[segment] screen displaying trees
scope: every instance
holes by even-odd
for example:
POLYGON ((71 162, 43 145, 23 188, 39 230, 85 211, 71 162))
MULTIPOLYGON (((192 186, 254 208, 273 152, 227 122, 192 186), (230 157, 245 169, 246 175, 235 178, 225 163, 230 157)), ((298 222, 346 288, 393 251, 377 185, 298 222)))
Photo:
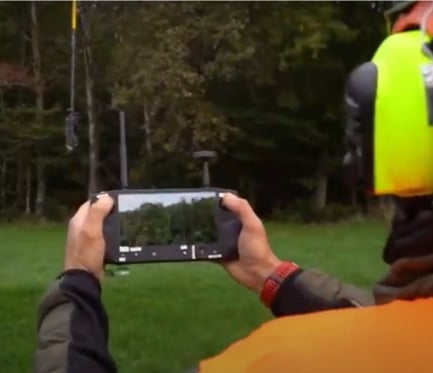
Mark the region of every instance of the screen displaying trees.
POLYGON ((119 212, 121 233, 121 245, 130 246, 162 245, 177 244, 193 244, 214 242, 217 240, 215 219, 216 201, 215 197, 207 198, 198 198, 188 201, 181 199, 178 203, 167 204, 151 202, 146 202, 142 204, 137 208, 131 211, 119 212))

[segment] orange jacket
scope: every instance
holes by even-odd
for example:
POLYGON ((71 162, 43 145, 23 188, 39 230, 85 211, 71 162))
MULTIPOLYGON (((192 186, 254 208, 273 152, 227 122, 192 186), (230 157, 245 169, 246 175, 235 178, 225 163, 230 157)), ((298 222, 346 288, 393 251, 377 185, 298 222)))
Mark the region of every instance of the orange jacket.
POLYGON ((286 372, 311 373, 433 373, 433 298, 411 301, 395 301, 385 305, 353 309, 335 310, 276 319, 266 323, 246 338, 235 343, 217 356, 201 362, 199 373, 282 373, 286 372))

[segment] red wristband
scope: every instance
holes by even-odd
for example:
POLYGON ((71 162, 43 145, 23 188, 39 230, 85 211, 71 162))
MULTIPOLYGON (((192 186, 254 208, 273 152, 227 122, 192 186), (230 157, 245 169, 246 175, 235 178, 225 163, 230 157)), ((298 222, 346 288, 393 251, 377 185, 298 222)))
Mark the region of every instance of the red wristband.
POLYGON ((265 280, 260 296, 260 300, 266 307, 270 307, 271 304, 274 297, 282 282, 300 267, 294 263, 290 262, 282 262, 270 276, 265 280))

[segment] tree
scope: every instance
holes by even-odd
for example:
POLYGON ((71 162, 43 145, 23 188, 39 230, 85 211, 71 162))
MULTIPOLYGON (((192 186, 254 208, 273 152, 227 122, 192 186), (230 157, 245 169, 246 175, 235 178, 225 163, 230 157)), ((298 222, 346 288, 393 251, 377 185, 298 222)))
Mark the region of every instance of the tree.
POLYGON ((90 8, 88 13, 83 4, 80 12, 82 41, 83 45, 83 57, 84 63, 87 110, 88 126, 89 150, 89 168, 88 191, 89 195, 97 192, 99 188, 98 175, 99 156, 98 123, 96 112, 94 72, 95 68, 93 60, 93 55, 91 43, 91 28, 87 20, 87 16, 91 17, 92 8, 90 8))
POLYGON ((63 215, 91 191, 119 187, 118 168, 118 109, 126 111, 131 187, 188 187, 200 184, 200 169, 191 156, 193 151, 204 148, 215 150, 220 154, 211 179, 218 185, 237 189, 253 203, 260 213, 271 213, 277 208, 288 209, 301 199, 321 209, 327 201, 346 202, 346 193, 337 175, 343 151, 340 105, 345 77, 354 66, 369 59, 384 34, 384 24, 379 10, 380 2, 362 2, 348 3, 335 1, 317 3, 299 2, 277 3, 225 2, 153 3, 83 2, 77 64, 76 107, 86 125, 79 128, 80 146, 75 154, 69 155, 64 151, 63 122, 69 99, 70 48, 68 24, 71 4, 59 2, 28 2, 25 7, 12 3, 0 3, 0 40, 3 44, 0 59, 0 195, 2 215, 12 216, 27 211, 54 217, 63 215))

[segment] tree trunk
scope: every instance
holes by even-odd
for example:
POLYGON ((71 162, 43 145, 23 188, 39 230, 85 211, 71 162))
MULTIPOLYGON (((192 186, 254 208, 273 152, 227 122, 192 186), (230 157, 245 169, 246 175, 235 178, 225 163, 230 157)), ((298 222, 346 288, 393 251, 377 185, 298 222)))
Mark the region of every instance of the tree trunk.
POLYGON ((315 208, 320 210, 324 208, 325 208, 327 200, 327 191, 328 179, 326 175, 321 175, 316 179, 315 198, 315 208))
MULTIPOLYGON (((31 16, 32 22, 31 37, 32 45, 33 67, 33 74, 35 82, 36 106, 36 121, 38 125, 43 126, 44 97, 42 77, 41 74, 41 66, 39 30, 37 15, 36 2, 32 0, 31 5, 31 16)), ((37 144, 36 157, 37 179, 37 188, 35 212, 37 216, 41 217, 44 213, 45 197, 45 164, 41 152, 42 144, 37 144)))
POLYGON ((26 180, 25 209, 25 214, 30 216, 31 212, 31 195, 32 195, 31 191, 31 187, 32 183, 31 182, 31 166, 29 162, 26 167, 26 180))
POLYGON ((93 86, 93 80, 90 73, 88 63, 85 63, 86 77, 86 98, 87 102, 88 124, 89 146, 89 171, 88 190, 89 194, 97 192, 98 188, 98 167, 99 143, 97 133, 97 125, 94 105, 93 86))
POLYGON ((1 182, 0 189, 0 208, 3 209, 6 207, 6 191, 7 187, 6 183, 7 177, 6 179, 7 173, 7 160, 6 158, 2 158, 1 173, 1 177, 0 184, 1 182))
POLYGON ((352 186, 350 188, 350 198, 351 206, 356 207, 357 207, 358 204, 357 197, 356 187, 352 186))
POLYGON ((83 37, 84 53, 85 81, 88 122, 89 148, 89 168, 88 191, 89 194, 96 193, 99 187, 98 176, 99 152, 98 129, 98 125, 96 116, 96 112, 94 92, 93 63, 91 46, 90 45, 90 31, 85 22, 84 21, 84 14, 81 13, 83 37))
MULTIPOLYGON (((26 58, 27 42, 27 37, 26 30, 28 26, 28 15, 26 7, 19 7, 19 18, 20 42, 20 65, 19 63, 20 68, 25 69, 26 58)), ((18 94, 18 100, 19 104, 23 104, 23 102, 25 91, 24 87, 19 87, 18 94)))
POLYGON ((36 166, 37 167, 36 171, 37 179, 36 201, 35 212, 38 217, 42 217, 43 216, 45 201, 45 167, 44 163, 39 160, 36 166))
POLYGON ((15 199, 14 204, 16 209, 18 210, 21 208, 22 204, 21 205, 22 197, 22 169, 22 163, 21 161, 17 161, 16 168, 16 174, 15 195, 15 199))
POLYGON ((147 103, 145 102, 143 106, 143 118, 144 120, 143 127, 145 131, 145 136, 146 134, 145 141, 147 154, 150 156, 152 153, 151 129, 151 117, 147 103))

